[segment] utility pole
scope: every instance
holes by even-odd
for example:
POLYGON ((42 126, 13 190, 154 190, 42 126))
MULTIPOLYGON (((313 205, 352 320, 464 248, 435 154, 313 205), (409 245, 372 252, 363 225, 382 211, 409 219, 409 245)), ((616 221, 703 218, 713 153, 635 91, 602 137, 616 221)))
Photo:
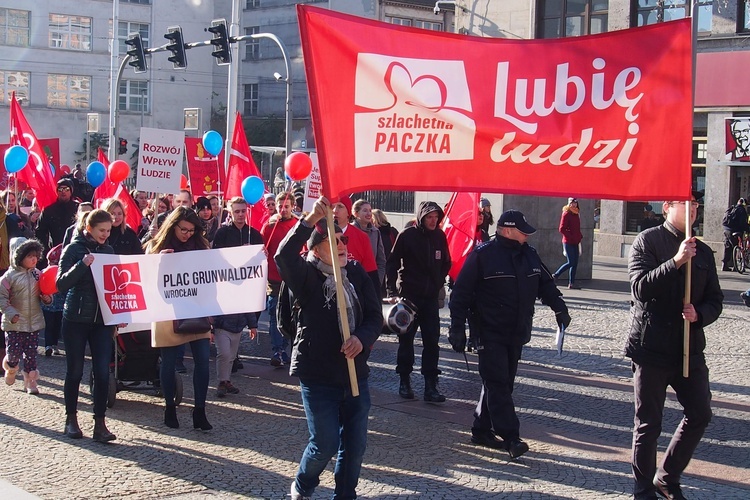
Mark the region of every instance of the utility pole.
POLYGON ((122 72, 119 63, 119 47, 118 38, 119 16, 119 0, 113 0, 112 32, 111 49, 110 82, 110 97, 109 120, 109 137, 108 158, 113 161, 117 156, 116 151, 117 133, 116 112, 118 104, 118 94, 119 76, 122 72))
MULTIPOLYGON (((226 114, 227 120, 225 143, 225 157, 224 171, 227 172, 229 164, 231 152, 231 142, 233 137, 233 133, 235 114, 237 106, 237 87, 239 79, 239 71, 240 65, 238 43, 230 44, 230 51, 232 55, 228 73, 228 87, 227 110, 226 114)), ((229 33, 230 38, 239 36, 240 8, 240 0, 232 0, 232 10, 231 23, 229 27, 229 33)))

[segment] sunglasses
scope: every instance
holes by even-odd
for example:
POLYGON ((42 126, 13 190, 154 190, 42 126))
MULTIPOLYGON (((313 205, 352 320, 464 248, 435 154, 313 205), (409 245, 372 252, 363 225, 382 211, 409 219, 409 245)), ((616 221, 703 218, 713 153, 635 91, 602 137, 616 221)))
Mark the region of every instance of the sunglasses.
POLYGON ((58 187, 57 190, 59 192, 71 191, 70 187, 64 186, 60 186, 62 187, 58 187))
POLYGON ((343 244, 344 245, 348 245, 349 237, 345 235, 342 235, 336 238, 337 246, 339 242, 343 244))

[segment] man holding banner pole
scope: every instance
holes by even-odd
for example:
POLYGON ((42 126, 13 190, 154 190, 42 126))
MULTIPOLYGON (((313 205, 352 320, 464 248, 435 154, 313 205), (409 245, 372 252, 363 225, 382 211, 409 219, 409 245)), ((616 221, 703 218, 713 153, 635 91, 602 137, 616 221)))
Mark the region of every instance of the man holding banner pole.
POLYGON ((367 422, 370 405, 367 358, 382 328, 382 309, 380 299, 371 281, 358 262, 347 260, 346 238, 330 219, 330 202, 325 198, 318 198, 312 211, 289 232, 281 243, 274 258, 280 274, 300 308, 293 346, 290 373, 299 377, 302 397, 310 434, 309 442, 303 454, 296 477, 291 487, 291 499, 300 499, 311 496, 319 483, 319 477, 333 456, 338 453, 334 473, 336 498, 356 498, 356 489, 367 439, 367 422), (306 257, 299 255, 306 241, 309 251, 306 257), (327 213, 331 224, 330 232, 323 218, 327 213))
POLYGON ((657 491, 667 498, 683 498, 679 480, 712 417, 708 372, 703 352, 707 341, 703 329, 716 320, 721 313, 723 298, 711 249, 694 237, 686 237, 687 221, 695 219, 698 204, 693 197, 692 201, 667 201, 662 205, 666 220, 663 225, 641 232, 633 243, 629 257, 629 270, 632 300, 631 315, 632 321, 625 353, 632 361, 635 396, 635 424, 633 434, 633 448, 634 498, 655 499, 657 491), (683 409, 684 416, 672 438, 658 469, 656 464, 657 442, 661 432, 667 386, 672 386, 683 409), (683 332, 683 322, 689 322, 689 328, 683 332))

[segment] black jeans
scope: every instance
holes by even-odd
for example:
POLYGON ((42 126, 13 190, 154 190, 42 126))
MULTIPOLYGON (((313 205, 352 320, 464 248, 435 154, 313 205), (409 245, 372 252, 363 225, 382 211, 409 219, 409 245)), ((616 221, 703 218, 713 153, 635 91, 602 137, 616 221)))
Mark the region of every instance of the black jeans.
POLYGON ((479 351, 479 372, 482 379, 482 387, 479 401, 475 410, 474 417, 473 431, 483 433, 492 430, 505 441, 511 441, 520 437, 520 423, 515 410, 512 394, 519 361, 522 353, 522 346, 498 344, 486 344, 479 351))
POLYGON ((682 377, 682 367, 666 368, 633 363, 635 398, 635 412, 632 455, 633 459, 632 466, 634 477, 634 498, 652 498, 655 491, 653 481, 670 484, 679 484, 681 475, 688 464, 712 417, 710 405, 711 399, 708 378, 708 369, 704 364, 691 367, 688 379, 682 377), (682 406, 684 415, 667 448, 660 467, 656 468, 657 442, 662 430, 662 418, 668 385, 673 388, 679 402, 682 406))
POLYGON ((44 310, 43 313, 45 321, 44 338, 45 336, 45 347, 53 347, 57 346, 61 331, 62 323, 62 319, 63 311, 48 311, 44 310))
POLYGON ((88 342, 91 355, 94 380, 93 387, 93 397, 94 417, 99 418, 105 416, 109 387, 110 361, 113 356, 113 340, 114 326, 99 325, 91 323, 79 323, 69 321, 63 318, 61 332, 65 343, 67 368, 64 385, 64 396, 66 415, 76 414, 77 408, 79 389, 83 374, 86 345, 88 342))
POLYGON ((438 302, 437 298, 433 299, 417 299, 406 297, 417 307, 417 315, 414 323, 407 333, 398 336, 399 344, 397 358, 396 372, 402 375, 407 375, 412 372, 415 360, 414 343, 417 328, 420 329, 423 346, 421 374, 428 378, 436 377, 442 372, 438 369, 440 324, 438 302))

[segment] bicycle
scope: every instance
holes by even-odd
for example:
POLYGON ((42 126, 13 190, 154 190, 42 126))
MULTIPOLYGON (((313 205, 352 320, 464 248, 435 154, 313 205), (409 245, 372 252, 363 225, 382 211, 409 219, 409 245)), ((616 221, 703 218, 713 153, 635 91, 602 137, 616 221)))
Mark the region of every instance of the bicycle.
POLYGON ((732 255, 733 257, 734 268, 738 273, 743 274, 748 269, 750 269, 750 235, 747 233, 742 234, 738 233, 733 233, 733 237, 737 237, 738 244, 734 246, 732 255))

